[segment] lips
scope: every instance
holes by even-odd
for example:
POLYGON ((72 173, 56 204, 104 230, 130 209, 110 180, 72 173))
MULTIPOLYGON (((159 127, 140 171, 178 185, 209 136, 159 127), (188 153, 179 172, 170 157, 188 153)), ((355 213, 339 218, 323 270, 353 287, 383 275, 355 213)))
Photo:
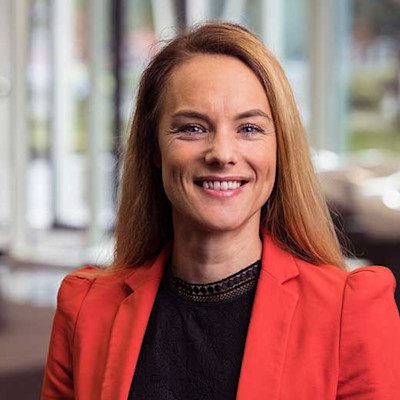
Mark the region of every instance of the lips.
POLYGON ((247 183, 249 180, 242 176, 227 176, 223 177, 219 176, 213 176, 203 176, 198 178, 193 181, 198 186, 205 188, 220 190, 222 187, 222 190, 233 189, 237 188, 247 183))
POLYGON ((195 181, 195 184, 205 189, 218 190, 233 190, 238 188, 244 185, 248 181, 244 180, 225 180, 221 181, 217 180, 204 180, 202 181, 195 181))

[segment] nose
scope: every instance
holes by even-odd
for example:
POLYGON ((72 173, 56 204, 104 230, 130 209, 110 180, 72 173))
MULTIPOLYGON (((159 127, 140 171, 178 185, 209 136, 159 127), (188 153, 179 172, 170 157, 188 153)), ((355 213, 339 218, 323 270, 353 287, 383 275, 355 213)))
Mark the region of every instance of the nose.
POLYGON ((205 156, 205 162, 211 165, 213 164, 222 167, 231 164, 233 165, 237 163, 238 159, 237 152, 235 145, 235 138, 233 132, 219 132, 214 135, 205 156))

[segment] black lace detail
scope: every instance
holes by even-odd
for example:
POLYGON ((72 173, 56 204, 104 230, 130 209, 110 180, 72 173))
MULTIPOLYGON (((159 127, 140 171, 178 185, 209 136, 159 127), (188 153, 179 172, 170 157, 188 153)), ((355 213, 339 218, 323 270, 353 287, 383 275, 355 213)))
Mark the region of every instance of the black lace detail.
POLYGON ((187 282, 173 275, 169 261, 166 270, 166 280, 168 288, 180 297, 186 300, 196 302, 223 302, 243 295, 251 290, 256 286, 261 267, 261 260, 259 260, 249 266, 228 277, 218 281, 206 284, 196 284, 187 282))

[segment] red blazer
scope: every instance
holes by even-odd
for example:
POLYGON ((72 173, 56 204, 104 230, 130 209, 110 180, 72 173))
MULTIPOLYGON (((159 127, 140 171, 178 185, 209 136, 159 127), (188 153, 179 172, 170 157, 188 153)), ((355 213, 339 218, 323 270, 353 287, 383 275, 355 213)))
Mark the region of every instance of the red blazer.
MULTIPOLYGON (((265 235, 263 243, 262 267, 257 285, 244 352, 237 394, 238 400, 345 400, 400 400, 400 324, 399 313, 394 300, 395 279, 389 268, 373 266, 360 268, 348 273, 330 265, 316 266, 298 259, 283 250, 269 237, 265 235)), ((149 317, 170 250, 168 245, 157 258, 138 269, 128 269, 118 273, 104 274, 94 267, 85 267, 67 276, 61 285, 58 296, 58 305, 54 320, 42 392, 42 400, 64 399, 93 400, 127 400, 129 390, 149 317)))

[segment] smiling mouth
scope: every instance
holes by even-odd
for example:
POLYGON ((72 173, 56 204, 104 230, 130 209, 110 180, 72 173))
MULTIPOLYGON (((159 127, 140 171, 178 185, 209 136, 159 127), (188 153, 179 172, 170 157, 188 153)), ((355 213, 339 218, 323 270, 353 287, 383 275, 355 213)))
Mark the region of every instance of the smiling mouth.
POLYGON ((228 190, 234 190, 246 184, 247 182, 246 180, 243 180, 239 181, 195 181, 195 184, 200 187, 206 189, 217 190, 221 191, 228 190))

